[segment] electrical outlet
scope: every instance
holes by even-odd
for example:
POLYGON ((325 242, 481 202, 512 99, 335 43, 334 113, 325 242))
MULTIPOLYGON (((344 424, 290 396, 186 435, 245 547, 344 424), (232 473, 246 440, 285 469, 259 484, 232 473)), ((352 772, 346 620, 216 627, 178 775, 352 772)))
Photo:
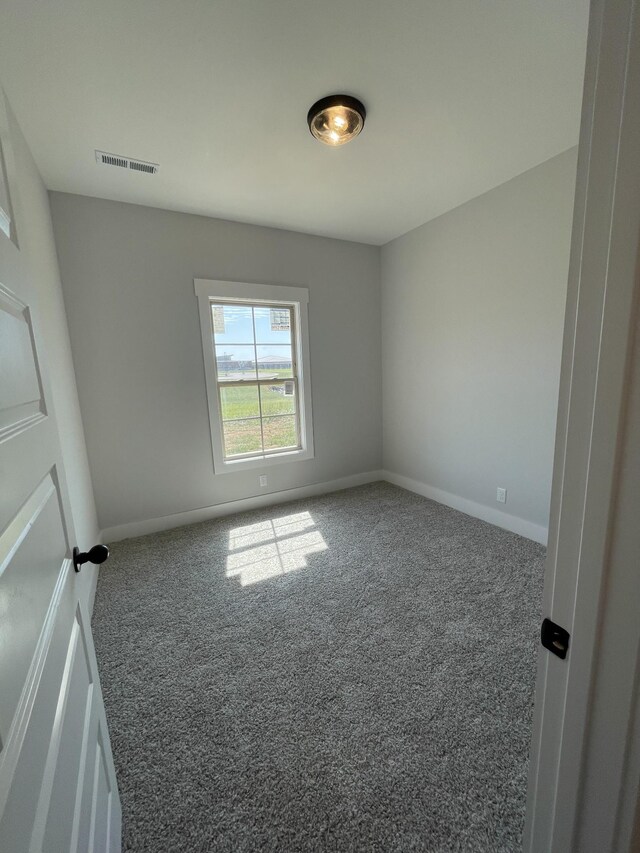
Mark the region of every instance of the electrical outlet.
POLYGON ((260 487, 267 487, 268 483, 268 479, 267 475, 260 475, 259 478, 259 483, 260 487))
POLYGON ((507 499, 507 489, 498 487, 497 490, 497 495, 496 500, 500 503, 506 503, 507 499))

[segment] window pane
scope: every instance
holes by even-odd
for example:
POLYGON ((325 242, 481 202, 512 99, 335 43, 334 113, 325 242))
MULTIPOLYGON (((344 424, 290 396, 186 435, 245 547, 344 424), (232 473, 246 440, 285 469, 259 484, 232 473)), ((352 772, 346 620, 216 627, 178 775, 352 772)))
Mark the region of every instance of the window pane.
POLYGON ((255 361, 255 354, 253 346, 216 346, 216 358, 219 381, 229 381, 246 379, 251 380, 256 378, 255 361))
POLYGON ((258 386, 254 385, 249 385, 246 387, 242 386, 220 387, 221 408, 223 420, 231 420, 254 417, 259 417, 260 413, 258 394, 258 386))
POLYGON ((257 347, 258 365, 259 378, 267 378, 290 377, 293 375, 292 370, 292 351, 291 346, 273 345, 261 345, 257 347))
POLYGON ((211 304, 213 323, 213 328, 215 343, 220 344, 230 343, 234 344, 243 343, 252 344, 254 339, 253 334, 253 327, 252 310, 250 306, 234 305, 223 305, 211 304))
POLYGON ((254 309, 255 315, 256 342, 260 344, 291 344, 291 308, 280 308, 257 307, 254 309))
POLYGON ((295 389, 295 384, 293 380, 282 382, 275 382, 270 385, 264 385, 260 386, 262 413, 265 416, 287 414, 292 414, 296 412, 295 389))
POLYGON ((297 433, 295 416, 284 416, 280 417, 268 417, 263 419, 264 450, 270 450, 291 447, 297 447, 299 443, 297 433))
POLYGON ((246 453, 262 451, 262 442, 260 424, 260 420, 241 420, 237 421, 228 421, 223 423, 223 427, 225 448, 225 453, 227 457, 246 453))

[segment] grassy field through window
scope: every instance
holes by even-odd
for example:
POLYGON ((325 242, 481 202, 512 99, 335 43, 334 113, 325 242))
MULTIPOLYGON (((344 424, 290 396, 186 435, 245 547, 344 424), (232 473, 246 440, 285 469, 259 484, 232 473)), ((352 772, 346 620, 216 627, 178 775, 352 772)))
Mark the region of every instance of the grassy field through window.
POLYGON ((226 455, 231 456, 245 453, 279 449, 300 446, 297 432, 296 401, 295 395, 285 395, 285 383, 275 378, 273 384, 260 386, 256 385, 224 387, 220 387, 220 395, 223 425, 226 455), (262 430, 259 422, 262 410, 262 430))

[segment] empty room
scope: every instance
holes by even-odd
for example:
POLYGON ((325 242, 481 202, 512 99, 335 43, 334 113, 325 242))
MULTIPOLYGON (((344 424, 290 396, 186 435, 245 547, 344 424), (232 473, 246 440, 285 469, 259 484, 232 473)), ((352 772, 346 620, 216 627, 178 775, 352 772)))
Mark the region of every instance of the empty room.
POLYGON ((637 512, 640 506, 640 363, 636 342, 640 216, 640 49, 637 0, 460 0, 184 1, 5 0, 0 6, 0 845, 1 853, 269 851, 613 853, 640 849, 640 646, 637 512))

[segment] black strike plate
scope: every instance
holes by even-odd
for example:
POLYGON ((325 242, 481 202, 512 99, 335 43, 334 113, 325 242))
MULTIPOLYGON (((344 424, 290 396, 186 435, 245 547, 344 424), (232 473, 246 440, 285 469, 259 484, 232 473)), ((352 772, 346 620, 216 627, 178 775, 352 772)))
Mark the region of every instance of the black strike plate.
POLYGON ((570 635, 566 630, 546 617, 541 624, 541 642, 544 647, 562 659, 565 659, 568 651, 570 635))

